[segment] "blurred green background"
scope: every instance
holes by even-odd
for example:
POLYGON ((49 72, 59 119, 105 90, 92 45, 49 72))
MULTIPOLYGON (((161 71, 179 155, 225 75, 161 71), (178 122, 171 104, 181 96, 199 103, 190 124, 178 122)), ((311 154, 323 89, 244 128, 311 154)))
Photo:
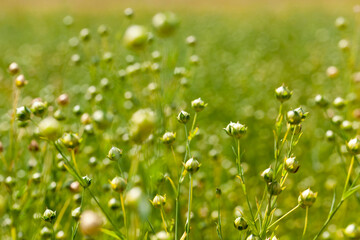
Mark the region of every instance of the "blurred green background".
MULTIPOLYGON (((339 191, 346 175, 332 143, 325 142, 324 135, 330 124, 324 117, 321 110, 314 105, 313 97, 319 93, 331 100, 338 96, 346 98, 350 92, 359 92, 357 86, 349 91, 349 81, 342 70, 346 68, 346 55, 336 47, 341 38, 353 39, 356 28, 352 7, 357 1, 199 1, 55 1, 2 1, 0 3, 0 113, 4 114, 10 109, 11 91, 11 82, 6 71, 8 64, 14 61, 19 63, 29 82, 24 91, 23 103, 28 103, 31 99, 39 96, 51 101, 64 91, 74 97, 73 103, 82 100, 82 93, 92 81, 87 68, 72 66, 70 57, 80 50, 68 48, 68 40, 77 35, 82 28, 87 27, 94 33, 94 40, 101 44, 101 40, 95 33, 98 25, 105 24, 110 28, 110 49, 114 54, 113 70, 126 67, 125 56, 131 53, 122 46, 121 36, 128 23, 123 16, 123 8, 134 7, 135 15, 133 22, 151 27, 151 18, 158 10, 170 10, 175 12, 181 20, 179 31, 165 43, 156 43, 153 48, 166 48, 172 58, 171 67, 184 65, 189 54, 184 39, 189 35, 195 35, 198 41, 196 52, 201 60, 189 87, 179 101, 188 104, 191 100, 200 97, 210 104, 198 119, 202 138, 195 141, 194 149, 199 151, 204 169, 220 168, 229 171, 229 162, 234 165, 231 147, 232 142, 222 130, 230 121, 239 121, 248 125, 248 134, 242 143, 250 198, 261 198, 262 180, 258 175, 273 162, 273 127, 279 104, 274 96, 274 89, 284 83, 294 91, 293 97, 285 105, 285 110, 301 106, 311 114, 303 125, 304 134, 295 152, 301 164, 300 172, 288 178, 287 189, 279 199, 280 211, 285 212, 296 205, 298 193, 309 186, 320 193, 317 202, 310 210, 310 231, 316 231, 324 221, 330 206, 333 193, 333 183, 340 182, 339 191), (346 31, 339 32, 333 24, 338 16, 345 16, 350 24, 346 31), (339 77, 332 79, 326 77, 326 68, 332 65, 338 66, 340 73, 339 77), (212 148, 221 153, 222 163, 212 160, 207 154, 212 148), (74 24, 69 28, 64 26, 63 19, 66 15, 74 16, 74 24), (50 83, 53 87, 44 88, 50 83)), ((219 186, 225 191, 223 224, 231 230, 225 233, 225 239, 233 239, 232 234, 237 234, 232 226, 234 206, 242 205, 239 184, 227 184, 234 179, 225 174, 218 183, 210 183, 205 192, 194 193, 194 209, 200 209, 204 206, 217 206, 212 202, 215 187, 219 186)), ((333 222, 337 228, 343 228, 351 222, 359 222, 358 212, 360 206, 354 198, 343 206, 333 222)), ((304 211, 296 211, 278 231, 280 239, 296 239, 302 228, 304 211)), ((212 224, 197 238, 205 239, 215 233, 212 224)), ((101 50, 90 46, 79 52, 101 55, 101 50)), ((6 125, 0 123, 0 130, 5 133, 6 125)), ((109 75, 110 81, 120 81, 113 75, 109 75)), ((174 102, 169 93, 167 105, 174 102)), ((107 75, 105 70, 96 77, 107 75)), ((139 106, 147 106, 140 100, 139 106)), ((211 174, 204 178, 213 178, 211 174)), ((117 97, 111 96, 115 102, 117 97)))

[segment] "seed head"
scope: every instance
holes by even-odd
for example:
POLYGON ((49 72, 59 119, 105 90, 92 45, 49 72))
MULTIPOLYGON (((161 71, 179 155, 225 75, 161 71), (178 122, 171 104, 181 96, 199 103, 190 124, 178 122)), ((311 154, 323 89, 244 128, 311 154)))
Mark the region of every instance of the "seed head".
POLYGON ((57 213, 56 215, 56 211, 53 211, 49 209, 46 209, 44 213, 43 212, 43 217, 42 217, 44 221, 48 222, 52 222, 56 219, 57 213))
POLYGON ((343 39, 339 41, 338 46, 342 51, 348 51, 350 48, 350 43, 347 39, 343 39))
POLYGON ((97 30, 99 35, 102 37, 104 37, 108 35, 109 34, 109 30, 107 26, 105 25, 100 25, 97 30))
POLYGON ((111 198, 108 202, 108 207, 113 210, 120 208, 121 204, 116 198, 111 198))
POLYGON ((275 88, 275 93, 276 97, 280 102, 284 102, 290 99, 292 95, 292 91, 291 91, 284 85, 281 86, 276 89, 275 88))
POLYGON ((13 75, 17 74, 20 70, 19 65, 15 62, 14 62, 10 64, 8 68, 8 71, 13 75))
POLYGON ((122 193, 126 188, 127 184, 124 178, 120 177, 116 176, 118 177, 113 178, 111 182, 110 183, 112 189, 117 192, 122 193))
POLYGON ((335 137, 335 135, 333 131, 331 130, 327 130, 325 135, 327 140, 330 141, 334 141, 335 137))
POLYGON ((347 148, 350 153, 354 155, 360 154, 360 141, 358 137, 356 137, 348 141, 346 145, 347 145, 347 148))
POLYGON ((178 114, 177 119, 179 123, 181 123, 186 124, 190 119, 190 115, 189 113, 185 111, 182 111, 178 114))
POLYGON ((191 35, 186 38, 186 42, 190 47, 194 47, 195 46, 197 41, 195 36, 191 35))
POLYGON ((335 26, 340 30, 344 30, 347 26, 347 22, 345 18, 343 17, 338 17, 335 21, 335 26))
POLYGON ((158 194, 152 199, 154 200, 150 201, 155 208, 159 208, 163 207, 166 203, 166 195, 162 196, 158 194))
POLYGON ((132 25, 126 30, 124 34, 123 41, 126 47, 133 50, 142 50, 146 47, 148 40, 149 33, 145 27, 138 25, 132 25))
POLYGON ((161 141, 165 144, 171 145, 175 140, 176 138, 176 133, 171 132, 167 132, 161 137, 161 141))
POLYGON ((19 121, 26 121, 30 119, 31 113, 30 109, 28 107, 24 106, 17 108, 16 111, 16 116, 19 121))
POLYGON ((346 105, 346 101, 342 98, 340 97, 336 97, 338 98, 335 98, 333 102, 333 106, 338 109, 343 109, 346 105))
POLYGON ((331 66, 327 68, 326 73, 329 78, 336 78, 338 76, 339 72, 338 73, 338 68, 334 66, 331 66))
POLYGON ((269 193, 269 194, 274 195, 279 195, 282 191, 282 189, 280 185, 277 181, 275 181, 268 183, 267 188, 267 189, 269 193))
POLYGON ((71 214, 73 218, 77 221, 80 219, 81 212, 81 208, 79 207, 75 208, 74 210, 72 210, 71 214))
POLYGON ((228 127, 224 128, 225 131, 228 135, 236 138, 239 139, 246 134, 247 130, 247 129, 246 125, 240 124, 239 122, 235 123, 234 122, 230 122, 227 126, 228 127))
POLYGON ((179 24, 179 21, 176 15, 172 12, 160 12, 162 13, 158 13, 153 17, 152 22, 153 27, 160 36, 165 37, 172 35, 175 31, 179 24))
POLYGON ((318 94, 318 96, 317 94, 315 98, 315 102, 319 107, 323 108, 327 107, 329 103, 322 95, 318 94))
POLYGON ((96 213, 90 210, 89 210, 82 212, 80 219, 80 228, 83 234, 89 236, 93 236, 97 234, 100 230, 102 225, 103 225, 103 222, 100 216, 96 213))
POLYGON ((22 75, 18 75, 15 80, 15 85, 19 88, 21 88, 25 86, 28 82, 25 78, 24 75, 20 74, 22 75))
POLYGON ((248 225, 246 221, 243 217, 238 217, 234 220, 234 224, 235 228, 241 231, 244 230, 248 228, 248 225))
POLYGON ((124 14, 127 18, 131 19, 134 15, 134 10, 131 8, 127 8, 124 10, 124 14))
POLYGON ((299 124, 303 121, 304 121, 308 114, 307 112, 303 112, 305 111, 300 107, 293 110, 288 111, 287 114, 287 118, 288 122, 292 125, 296 125, 299 124))
POLYGON ((48 238, 52 236, 52 230, 51 230, 47 227, 45 226, 41 229, 40 234, 43 238, 48 238))
POLYGON ((296 159, 296 157, 290 157, 285 159, 285 167, 286 171, 290 172, 291 173, 296 173, 298 170, 300 166, 299 162, 296 159))
POLYGON ((47 104, 41 101, 41 100, 37 100, 33 102, 30 109, 34 115, 39 117, 43 116, 43 115, 45 112, 47 108, 47 104))
POLYGON ((190 173, 191 174, 192 174, 198 171, 199 168, 201 164, 195 159, 194 158, 190 158, 190 159, 186 161, 185 166, 186 171, 190 173))
POLYGON ((85 42, 90 40, 91 36, 90 31, 88 28, 83 28, 80 32, 80 39, 85 42))
POLYGON ((78 135, 79 134, 70 133, 66 132, 68 133, 64 133, 60 140, 66 148, 73 149, 77 147, 78 147, 82 140, 78 135))
POLYGON ((207 105, 207 103, 206 103, 200 98, 193 100, 191 103, 192 108, 197 112, 200 112, 204 110, 204 109, 207 105))
POLYGON ((273 172, 272 168, 268 168, 264 170, 261 175, 265 181, 265 182, 269 183, 273 181, 274 171, 273 172))
POLYGON ((360 237, 360 230, 358 226, 357 226, 353 223, 349 225, 344 229, 344 235, 349 239, 359 239, 360 237))
POLYGON ((113 161, 119 161, 121 159, 122 155, 122 149, 120 149, 116 147, 112 147, 109 151, 107 155, 108 158, 113 161))
POLYGON ((133 114, 130 120, 130 135, 132 139, 136 142, 140 143, 146 140, 153 131, 155 127, 155 123, 156 119, 155 113, 152 110, 148 109, 141 109, 139 110, 133 114))
POLYGON ((69 98, 68 94, 64 93, 65 94, 61 94, 57 99, 57 103, 62 106, 67 106, 65 105, 69 104, 69 98))
POLYGON ((308 188, 308 189, 300 193, 298 200, 299 205, 304 208, 307 207, 311 207, 315 202, 318 194, 317 192, 315 193, 308 188))

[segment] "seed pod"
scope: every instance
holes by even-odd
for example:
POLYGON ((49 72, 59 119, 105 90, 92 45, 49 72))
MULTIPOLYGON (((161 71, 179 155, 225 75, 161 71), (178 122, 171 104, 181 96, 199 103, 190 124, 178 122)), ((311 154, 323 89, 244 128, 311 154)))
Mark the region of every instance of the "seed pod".
POLYGON ((347 226, 344 230, 344 234, 347 238, 352 239, 360 239, 360 231, 359 227, 354 224, 351 224, 347 226))
POLYGON ((170 145, 175 141, 176 137, 176 133, 171 132, 167 132, 161 137, 161 141, 165 144, 170 145))
POLYGON ((333 102, 333 106, 338 109, 343 109, 346 105, 346 101, 342 98, 340 97, 336 97, 338 98, 335 98, 333 102))
POLYGON ((280 185, 277 181, 275 181, 268 183, 267 188, 267 189, 269 193, 269 194, 274 195, 279 195, 282 191, 282 189, 280 185))
POLYGON ((90 30, 87 28, 83 28, 80 32, 80 39, 85 42, 90 40, 91 36, 90 34, 90 30))
POLYGON ((360 154, 360 140, 356 137, 348 141, 346 145, 349 152, 354 155, 360 154))
POLYGON ((37 173, 39 172, 35 173, 32 175, 32 179, 34 183, 40 183, 41 179, 41 173, 37 173))
POLYGON ((19 88, 23 87, 29 82, 25 79, 24 75, 20 74, 22 75, 17 76, 15 80, 15 85, 19 88))
POLYGON ((224 128, 225 131, 228 135, 236 138, 239 139, 244 135, 246 134, 247 130, 247 129, 246 125, 240 124, 239 122, 235 123, 234 122, 230 122, 227 126, 228 127, 224 128))
POLYGON ((124 10, 124 14, 127 18, 131 19, 134 15, 134 10, 131 8, 127 8, 124 10))
POLYGON ((207 105, 207 103, 206 103, 200 98, 193 100, 191 103, 192 108, 197 112, 200 112, 204 110, 204 109, 207 105))
POLYGON ((298 200, 299 205, 304 208, 306 207, 310 207, 315 203, 317 196, 318 193, 315 193, 309 188, 301 193, 300 194, 298 200))
POLYGON ((284 85, 281 86, 276 89, 275 88, 275 93, 276 97, 280 102, 284 102, 290 99, 292 95, 292 91, 291 91, 284 85))
POLYGON ((69 98, 68 94, 64 93, 65 94, 61 94, 57 99, 57 103, 62 106, 65 106, 69 104, 69 98))
POLYGON ((338 17, 335 21, 335 26, 340 30, 344 30, 347 26, 347 22, 345 18, 343 17, 338 17))
POLYGON ((329 78, 335 78, 337 77, 339 73, 337 67, 333 66, 331 66, 327 68, 326 73, 329 78))
POLYGON ((195 46, 197 41, 195 36, 191 35, 186 38, 186 42, 190 47, 194 47, 195 46))
POLYGON ((147 45, 149 32, 147 31, 145 27, 138 25, 133 25, 128 28, 127 29, 124 34, 123 41, 126 47, 133 50, 143 50, 146 46, 147 45))
POLYGON ((186 124, 190 119, 190 115, 189 113, 185 111, 182 111, 178 114, 177 119, 179 123, 181 123, 186 124))
POLYGON ((13 75, 17 74, 20 70, 20 69, 18 65, 16 62, 14 62, 10 64, 8 68, 9 72, 13 75))
POLYGON ((79 116, 83 113, 80 105, 75 105, 73 108, 72 112, 77 116, 79 116))
POLYGON ((300 107, 293 110, 288 111, 287 114, 287 119, 289 124, 294 125, 300 124, 303 120, 304 121, 308 114, 309 113, 304 112, 304 110, 300 107))
POLYGON ((76 208, 73 210, 72 210, 71 214, 73 218, 77 221, 80 219, 81 213, 81 209, 82 208, 78 207, 76 208))
POLYGON ((340 127, 342 130, 347 131, 351 131, 353 130, 353 126, 352 122, 348 121, 349 120, 345 120, 341 123, 340 127))
POLYGON ((190 158, 190 159, 186 161, 185 166, 186 171, 190 173, 191 174, 192 174, 198 171, 199 167, 200 167, 200 163, 195 159, 194 158, 190 158))
POLYGON ((245 239, 248 240, 260 240, 260 238, 252 234, 250 235, 245 239))
POLYGON ((319 107, 323 108, 327 107, 329 103, 322 95, 318 94, 318 96, 317 94, 315 98, 315 102, 319 107))
POLYGON ((88 177, 88 176, 84 176, 82 177, 84 184, 81 185, 85 188, 86 188, 90 186, 92 181, 93 180, 88 177))
POLYGON ((160 196, 162 195, 157 194, 153 199, 151 202, 152 204, 155 208, 159 208, 163 207, 166 203, 166 195, 164 196, 160 196))
POLYGON ((241 231, 242 230, 244 230, 248 228, 248 224, 247 223, 243 217, 238 217, 234 220, 234 224, 235 228, 241 231))
POLYGON ((158 13, 154 16, 152 20, 152 24, 155 29, 160 36, 165 37, 172 35, 175 31, 179 24, 179 21, 176 15, 172 12, 161 12, 163 13, 158 13))
POLYGON ((291 173, 296 173, 298 170, 300 166, 299 162, 296 159, 296 157, 290 157, 285 159, 285 167, 286 171, 290 172, 291 173))
POLYGON ((340 126, 340 125, 343 121, 344 120, 342 116, 336 115, 334 116, 333 116, 331 120, 332 122, 333 123, 338 126, 340 126))
POLYGON ((155 122, 156 118, 155 114, 152 110, 148 109, 141 109, 139 110, 133 114, 130 120, 130 136, 135 142, 140 143, 146 140, 153 131, 155 127, 155 122))
POLYGON ((343 39, 339 41, 338 46, 342 51, 348 51, 350 48, 350 42, 348 41, 349 40, 343 39))
POLYGON ((69 15, 67 17, 66 15, 63 19, 63 21, 64 25, 68 27, 72 25, 74 21, 73 17, 69 15))
POLYGON ((63 110, 62 112, 62 109, 58 109, 54 112, 53 116, 56 120, 61 121, 62 121, 66 119, 66 116, 63 110))
POLYGON ((52 236, 52 230, 51 230, 45 226, 45 227, 42 228, 40 232, 40 234, 43 238, 47 239, 45 238, 48 238, 52 236))
POLYGON ((135 187, 131 189, 127 192, 125 199, 125 204, 128 206, 132 208, 136 208, 138 206, 139 202, 143 195, 141 188, 137 187, 135 187))
POLYGON ((33 102, 30 109, 35 116, 42 117, 46 110, 47 106, 45 103, 39 100, 33 102))
POLYGON ((108 27, 105 25, 100 25, 97 30, 98 34, 102 37, 108 36, 109 32, 108 27))
POLYGON ((111 198, 108 202, 108 207, 113 210, 117 209, 121 207, 121 203, 115 198, 111 198))
POLYGON ((335 135, 333 131, 331 130, 327 130, 325 135, 327 140, 330 141, 334 141, 335 139, 335 135))
POLYGON ((66 238, 65 232, 61 230, 57 232, 56 235, 56 239, 59 240, 65 240, 66 238))
POLYGON ((109 151, 107 155, 108 158, 113 161, 119 161, 121 159, 122 155, 122 150, 116 147, 112 147, 109 151))
POLYGON ((29 151, 34 152, 40 151, 39 150, 39 145, 37 141, 33 139, 33 141, 32 139, 28 147, 29 151))
POLYGON ((126 180, 124 178, 120 177, 116 176, 118 177, 113 178, 111 182, 110 183, 112 189, 117 192, 121 193, 126 189, 127 185, 126 180))
POLYGON ((81 214, 80 221, 80 228, 83 234, 89 236, 93 236, 97 234, 100 230, 103 224, 103 222, 100 216, 96 213, 90 210, 86 210, 81 214))
POLYGON ((26 121, 30 119, 31 112, 29 108, 25 106, 23 106, 16 109, 16 116, 19 121, 26 121))
POLYGON ((269 183, 273 181, 274 174, 274 170, 273 172, 272 168, 268 168, 264 170, 261 175, 265 181, 265 182, 269 183))
POLYGON ((56 211, 53 211, 49 209, 46 209, 44 213, 43 212, 43 217, 42 217, 44 221, 48 222, 52 222, 56 219, 57 213, 56 215, 56 211))
POLYGON ((82 140, 78 135, 79 134, 69 133, 64 133, 60 140, 66 148, 74 149, 74 148, 78 147, 82 140))

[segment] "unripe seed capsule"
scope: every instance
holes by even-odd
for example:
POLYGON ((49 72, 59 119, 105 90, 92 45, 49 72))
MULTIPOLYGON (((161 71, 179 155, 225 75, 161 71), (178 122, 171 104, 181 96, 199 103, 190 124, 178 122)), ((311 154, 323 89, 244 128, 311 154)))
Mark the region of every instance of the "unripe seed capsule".
POLYGON ((188 173, 192 174, 198 171, 199 167, 200 167, 200 163, 195 159, 194 158, 190 158, 185 164, 185 168, 188 173))
POLYGON ((269 183, 273 181, 274 171, 273 172, 272 168, 268 168, 264 170, 261 175, 265 181, 265 182, 269 183))
POLYGON ((167 132, 161 137, 161 141, 165 144, 171 145, 175 140, 176 138, 176 133, 171 132, 167 132))
POLYGON ((281 86, 276 89, 275 88, 275 93, 276 97, 280 102, 284 102, 290 99, 292 95, 292 91, 291 91, 284 85, 281 86))
POLYGON ((107 156, 110 160, 115 161, 117 161, 121 159, 122 155, 122 150, 116 147, 112 147, 109 151, 107 156))
POLYGON ((315 193, 309 188, 301 193, 300 194, 298 200, 299 205, 304 208, 306 207, 310 207, 315 203, 317 196, 318 193, 315 193))
POLYGON ((191 103, 192 108, 197 112, 200 112, 204 110, 204 109, 207 105, 207 103, 206 103, 200 98, 193 100, 191 103))
POLYGON ((190 114, 188 112, 182 111, 178 114, 177 119, 179 123, 181 123, 186 124, 190 119, 190 114))
POLYGON ((290 157, 285 159, 285 167, 286 171, 290 172, 291 173, 296 173, 298 170, 300 166, 299 162, 296 159, 296 157, 290 157))
POLYGON ((166 196, 162 196, 158 194, 153 198, 152 202, 151 200, 152 205, 156 208, 160 208, 163 207, 166 203, 166 196))
POLYGON ((349 152, 354 155, 360 154, 360 140, 356 137, 348 141, 346 145, 349 152))
POLYGON ((237 217, 234 221, 234 227, 239 230, 242 231, 240 230, 244 230, 248 228, 248 224, 247 223, 243 217, 237 217))

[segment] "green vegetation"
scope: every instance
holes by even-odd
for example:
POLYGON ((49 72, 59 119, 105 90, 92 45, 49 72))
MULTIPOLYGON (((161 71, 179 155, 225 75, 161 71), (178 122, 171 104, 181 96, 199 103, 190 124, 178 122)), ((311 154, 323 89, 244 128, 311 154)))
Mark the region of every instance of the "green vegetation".
POLYGON ((0 158, 0 239, 263 239, 360 239, 360 224, 358 214, 360 207, 360 159, 360 140, 356 137, 360 130, 359 60, 360 10, 355 6, 354 13, 348 12, 342 17, 319 10, 308 9, 289 13, 253 12, 240 16, 209 13, 196 15, 183 12, 138 12, 128 9, 121 13, 97 16, 82 14, 3 14, 0 19, 0 158))

